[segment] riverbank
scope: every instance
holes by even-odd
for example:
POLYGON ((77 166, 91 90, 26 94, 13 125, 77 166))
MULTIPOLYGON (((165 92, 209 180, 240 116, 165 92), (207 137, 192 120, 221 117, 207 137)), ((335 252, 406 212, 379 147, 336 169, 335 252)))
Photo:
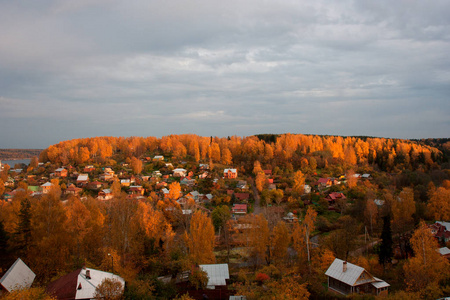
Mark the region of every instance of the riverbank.
POLYGON ((39 157, 39 155, 42 151, 42 149, 0 149, 0 161, 10 161, 17 160, 30 159, 35 156, 39 157))

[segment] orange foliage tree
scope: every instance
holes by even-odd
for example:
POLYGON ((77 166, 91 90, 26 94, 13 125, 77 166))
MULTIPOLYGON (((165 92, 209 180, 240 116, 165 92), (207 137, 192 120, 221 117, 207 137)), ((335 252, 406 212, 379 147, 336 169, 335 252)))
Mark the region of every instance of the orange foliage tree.
POLYGON ((415 256, 409 259, 404 266, 405 280, 409 290, 414 291, 420 291, 432 284, 436 284, 441 280, 450 278, 450 268, 448 260, 441 256, 438 251, 438 245, 431 232, 425 223, 421 222, 419 227, 414 233, 410 241, 415 256))
POLYGON ((188 235, 188 239, 189 257, 193 262, 198 264, 213 263, 215 259, 213 251, 215 239, 214 228, 211 220, 203 211, 197 211, 193 214, 190 225, 190 230, 188 235))

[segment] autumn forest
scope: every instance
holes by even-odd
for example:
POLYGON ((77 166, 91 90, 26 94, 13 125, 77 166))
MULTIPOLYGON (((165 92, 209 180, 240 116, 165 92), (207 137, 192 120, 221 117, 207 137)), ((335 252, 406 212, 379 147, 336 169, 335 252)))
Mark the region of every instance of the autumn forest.
POLYGON ((325 274, 336 258, 365 269, 372 278, 381 279, 389 284, 388 292, 380 294, 359 290, 353 293, 353 298, 434 299, 450 295, 450 255, 444 255, 450 244, 450 140, 406 140, 368 137, 349 137, 290 134, 268 135, 245 137, 203 137, 195 135, 173 135, 161 137, 98 137, 64 141, 46 148, 19 170, 3 164, 0 174, 0 278, 19 256, 37 275, 31 290, 3 295, 3 299, 24 299, 19 294, 38 295, 43 299, 55 299, 45 290, 50 282, 79 268, 86 267, 118 274, 126 280, 125 292, 113 299, 206 299, 225 299, 232 295, 241 295, 249 299, 327 299, 344 297, 329 288, 331 278, 325 274), (207 289, 208 278, 198 266, 205 264, 228 264, 230 278, 219 294, 207 289), (184 281, 181 274, 188 274, 184 281))

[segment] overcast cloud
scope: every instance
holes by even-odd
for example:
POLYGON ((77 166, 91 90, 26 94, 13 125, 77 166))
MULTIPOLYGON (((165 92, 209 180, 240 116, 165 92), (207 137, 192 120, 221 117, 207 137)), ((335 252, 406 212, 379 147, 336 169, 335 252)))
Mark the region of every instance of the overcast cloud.
POLYGON ((375 136, 401 138, 450 137, 450 1, 330 1, 192 0, 148 1, 73 0, 61 1, 44 0, 16 1, 0 0, 0 148, 43 148, 62 140, 95 136, 162 136, 172 134, 192 133, 204 136, 244 136, 262 133, 291 133, 375 136))

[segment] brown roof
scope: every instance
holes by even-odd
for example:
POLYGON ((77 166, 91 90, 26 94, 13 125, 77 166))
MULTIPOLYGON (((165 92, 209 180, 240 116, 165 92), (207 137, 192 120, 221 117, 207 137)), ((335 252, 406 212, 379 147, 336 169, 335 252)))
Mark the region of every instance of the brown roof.
POLYGON ((234 194, 237 199, 241 200, 245 200, 249 199, 249 195, 250 197, 249 193, 236 193, 234 194))
POLYGON ((76 295, 77 287, 77 282, 78 276, 82 269, 78 269, 50 283, 47 288, 47 293, 54 296, 59 300, 70 300, 75 299, 76 295))

